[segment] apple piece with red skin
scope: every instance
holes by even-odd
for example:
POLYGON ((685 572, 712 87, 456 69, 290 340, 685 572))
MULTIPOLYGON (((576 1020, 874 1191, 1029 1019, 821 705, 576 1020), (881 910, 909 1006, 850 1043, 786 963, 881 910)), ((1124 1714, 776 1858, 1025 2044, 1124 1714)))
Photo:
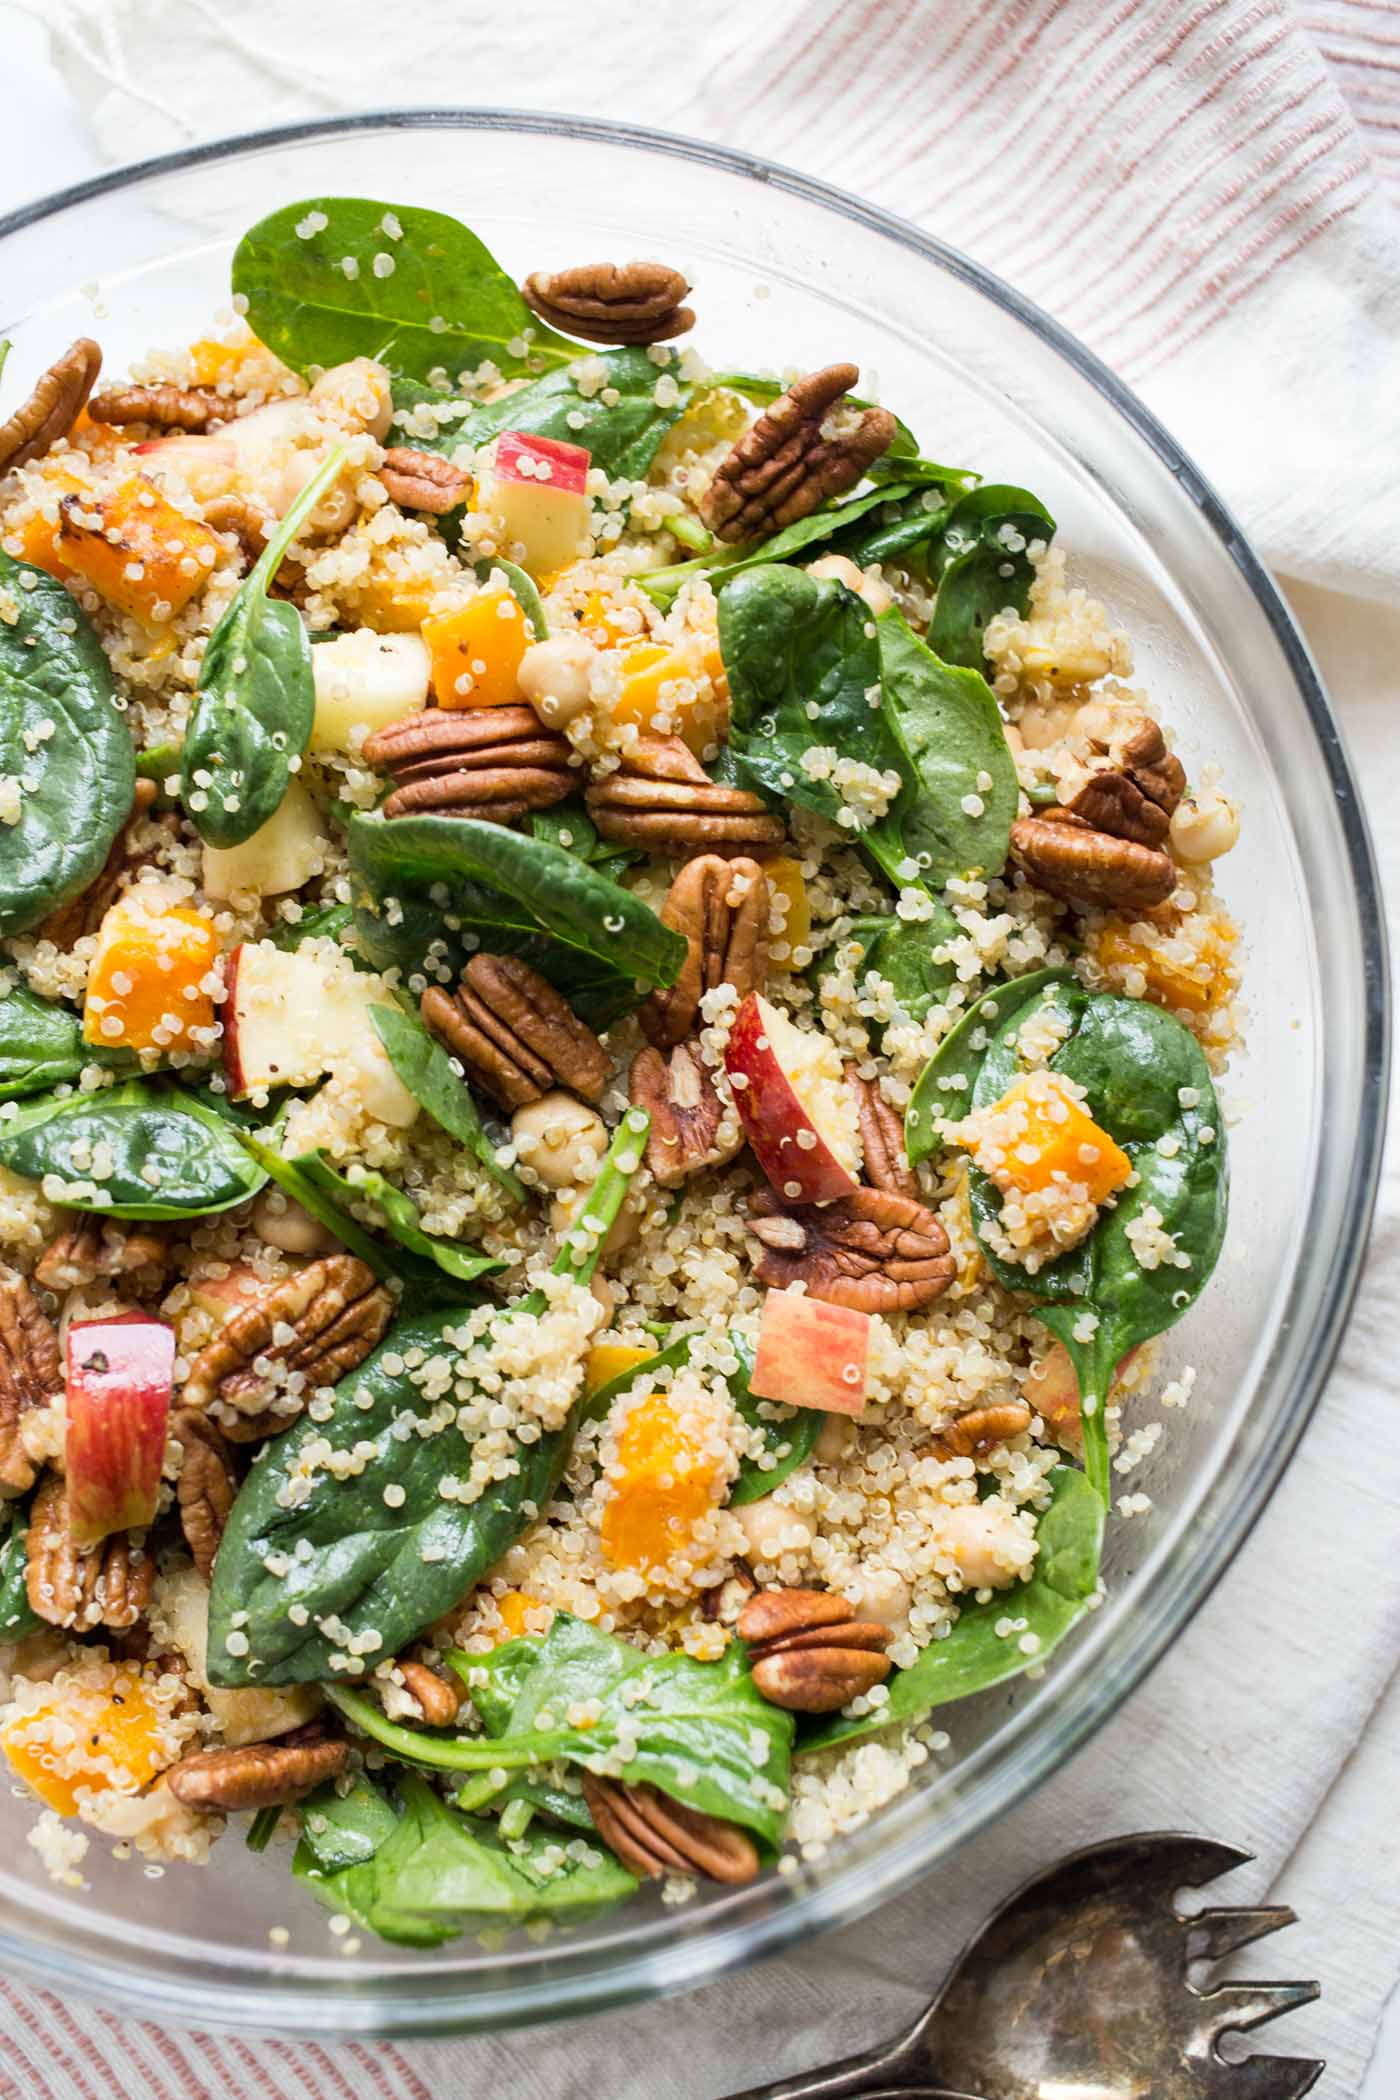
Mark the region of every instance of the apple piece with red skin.
POLYGON ((500 553, 517 558, 536 576, 562 568, 591 551, 590 506, 586 483, 592 456, 584 447, 525 432, 502 431, 479 464, 476 509, 490 517, 501 540, 500 553))
POLYGON ((193 1273, 187 1280, 190 1302, 200 1310, 223 1323, 252 1304, 268 1290, 270 1282, 249 1263, 220 1264, 224 1272, 220 1275, 193 1273))
POLYGON ((864 1412, 871 1315, 790 1290, 769 1289, 763 1305, 749 1391, 757 1397, 793 1406, 858 1417, 864 1412))
POLYGON ((728 1039, 725 1060, 735 1107, 749 1145, 773 1188, 788 1203, 822 1203, 852 1194, 859 1185, 853 1173, 843 1164, 821 1133, 816 1117, 800 1093, 801 1080, 791 1076, 794 1050, 802 1050, 804 1034, 759 994, 750 994, 741 1004, 728 1039))
POLYGON ((65 1454, 70 1534, 78 1549, 90 1548, 114 1532, 149 1527, 156 1513, 173 1387, 176 1336, 170 1325, 134 1310, 111 1318, 71 1324, 66 1335, 66 1413, 65 1454))

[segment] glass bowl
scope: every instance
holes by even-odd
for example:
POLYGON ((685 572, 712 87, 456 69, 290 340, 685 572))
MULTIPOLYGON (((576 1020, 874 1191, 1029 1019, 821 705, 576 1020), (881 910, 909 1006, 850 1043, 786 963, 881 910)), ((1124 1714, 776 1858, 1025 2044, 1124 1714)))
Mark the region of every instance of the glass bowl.
POLYGON ((1057 516, 1079 580, 1106 599, 1134 634, 1138 680, 1175 726, 1189 772, 1214 758, 1245 807, 1243 840, 1224 868, 1223 891, 1246 925, 1251 1032, 1233 1080, 1234 1217, 1220 1272, 1168 1343, 1168 1362, 1203 1367, 1192 1404, 1133 1484, 1151 1492, 1151 1515, 1111 1527, 1107 1599, 1034 1683, 1025 1678, 947 1713, 955 1754, 819 1861, 737 1892, 711 1889, 677 1910, 648 1895, 572 1934, 488 1951, 468 1940, 429 1955, 366 1943, 353 1961, 337 1954, 322 1912, 290 1882, 284 1856, 254 1858, 232 1833, 211 1869, 144 1870, 94 1841, 82 1894, 57 1891, 24 1839, 34 1807, 15 1798, 0 1806, 0 1970, 92 1992, 143 2016, 310 2033, 445 2031, 530 2022, 690 1984, 891 1897, 1035 1786, 1106 1720, 1195 1612, 1249 1531, 1296 1446, 1335 1352, 1361 1263, 1379 1157, 1386 1054, 1384 963, 1376 879, 1354 779, 1306 649, 1258 560, 1197 470, 1107 370, 1015 293, 927 235, 833 189, 742 154, 619 126, 529 114, 451 111, 392 114, 287 129, 197 149, 83 185, 0 221, 0 333, 13 339, 13 374, 34 373, 80 332, 101 338, 113 369, 151 344, 183 342, 228 301, 228 257, 246 226, 291 199, 346 192, 439 207, 470 222, 514 274, 586 259, 656 254, 686 267, 696 287, 700 348, 715 366, 813 366, 848 357, 916 429, 926 451, 1036 490, 1057 516), (269 1946, 270 1925, 290 1927, 288 1948, 269 1946))

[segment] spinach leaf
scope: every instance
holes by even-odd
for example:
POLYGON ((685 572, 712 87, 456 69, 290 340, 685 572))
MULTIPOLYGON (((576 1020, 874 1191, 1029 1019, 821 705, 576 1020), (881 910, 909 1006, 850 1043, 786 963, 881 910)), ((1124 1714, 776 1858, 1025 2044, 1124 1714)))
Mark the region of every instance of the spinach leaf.
MULTIPOLYGON (((331 1416, 320 1422, 304 1416, 264 1449, 233 1506, 214 1568, 209 1611, 209 1676, 223 1686, 321 1681, 358 1673, 393 1654, 458 1602, 521 1534, 554 1492, 572 1440, 573 1422, 515 1446, 511 1466, 469 1503, 441 1491, 470 1472, 473 1438, 458 1416, 482 1397, 472 1378, 472 1350, 458 1341, 465 1310, 401 1317, 374 1353, 336 1387, 331 1416), (325 1463, 326 1450, 354 1457, 342 1476, 325 1463)), ((586 1207, 599 1222, 598 1238, 585 1254, 566 1241, 554 1271, 586 1284, 640 1160, 648 1118, 629 1109, 615 1135, 586 1207)), ((536 1316, 546 1301, 538 1291, 499 1314, 501 1319, 536 1316)))
POLYGON ((478 560, 474 565, 474 572, 480 582, 488 582, 493 572, 500 572, 524 615, 527 633, 532 642, 547 639, 549 631, 544 606, 534 579, 518 565, 502 557, 478 560))
POLYGON ((933 484, 909 490, 897 485, 880 490, 885 501, 861 522, 847 527, 833 540, 833 551, 844 554, 863 568, 877 563, 906 569, 920 578, 928 577, 950 513, 950 503, 933 484))
POLYGON ((744 1456, 729 1496, 730 1507, 744 1506, 766 1497, 811 1456, 824 1417, 812 1409, 789 1408, 752 1395, 748 1382, 753 1368, 753 1351, 747 1340, 735 1332, 730 1339, 739 1358, 739 1368, 727 1380, 736 1411, 749 1426, 762 1432, 765 1457, 773 1462, 765 1467, 758 1459, 744 1456))
POLYGON ((898 1723, 910 1723, 947 1704, 985 1690, 1043 1661, 1086 1612, 1096 1588, 1104 1517, 1104 1506, 1085 1476, 1069 1468, 1058 1468, 1051 1476, 1053 1499, 1037 1524, 1039 1552, 1029 1580, 982 1603, 966 1603, 947 1637, 932 1641, 909 1667, 895 1672, 887 1682, 888 1701, 859 1719, 836 1716, 804 1731, 797 1750, 802 1755, 851 1744, 898 1723), (1040 1644, 1029 1655, 1019 1642, 1032 1633, 1040 1644))
POLYGON ((656 1354, 621 1371, 593 1391, 583 1406, 581 1419, 587 1422, 606 1418, 614 1400, 640 1383, 646 1382, 662 1369, 678 1369, 688 1364, 692 1337, 685 1335, 661 1348, 656 1354))
POLYGON ((852 972, 859 987, 872 972, 889 983, 902 1012, 915 1022, 923 1019, 933 1005, 941 1002, 957 976, 954 963, 937 958, 949 942, 960 937, 962 930, 951 911, 939 899, 931 899, 931 915, 915 922, 877 914, 854 917, 845 935, 816 957, 807 974, 819 993, 824 979, 837 969, 837 957, 855 944, 863 951, 852 972))
POLYGON ((258 221, 242 239, 232 261, 232 289, 257 337, 297 371, 334 366, 360 356, 377 359, 393 371, 426 380, 435 370, 472 368, 488 359, 508 374, 570 361, 587 354, 536 319, 515 284, 476 236, 454 218, 431 210, 350 197, 326 197, 295 202, 258 221))
POLYGON ((306 752, 315 706, 310 639, 299 612, 290 602, 267 595, 285 552, 344 464, 344 447, 337 447, 284 516, 209 638, 182 754, 182 799, 200 838, 220 849, 245 841, 277 812, 291 777, 290 761, 306 752))
POLYGON ((354 1178, 338 1172, 320 1152, 300 1156, 292 1164, 311 1184, 348 1212, 356 1202, 367 1202, 380 1212, 384 1228, 396 1243, 460 1283, 472 1283, 504 1269, 508 1264, 453 1241, 422 1230, 417 1207, 409 1196, 376 1171, 360 1168, 354 1178))
POLYGON ((680 1651, 654 1657, 561 1611, 544 1637, 513 1640, 485 1657, 454 1652, 447 1658, 470 1689, 478 1715, 500 1717, 502 1701, 482 1692, 492 1678, 504 1675, 512 1703, 503 1728, 485 1737, 446 1737, 387 1723, 377 1705, 336 1683, 328 1695, 352 1723, 394 1753, 434 1769, 512 1773, 562 1761, 609 1772, 629 1783, 648 1783, 695 1809, 745 1826, 770 1856, 781 1842, 793 1728, 792 1715, 767 1703, 755 1689, 742 1645, 732 1642, 718 1662, 701 1662, 680 1651), (570 1706, 587 1701, 599 1709, 597 1720, 587 1728, 570 1727, 565 1717, 570 1706), (620 1745, 635 1745, 619 1774, 614 1770, 620 1745), (753 1747, 761 1738, 765 1752, 756 1758, 753 1747))
POLYGON ((974 1084, 995 1025, 1014 1007, 1021 1008, 1047 985, 1073 982, 1072 973, 1056 969, 1030 973, 994 988, 970 1006, 942 1041, 920 1074, 906 1111, 905 1130, 906 1153, 912 1165, 936 1155, 942 1148, 941 1123, 958 1120, 970 1110, 974 1084))
MULTIPOLYGON (((350 905, 334 904, 304 914, 296 921, 279 921, 264 938, 269 938, 278 949, 293 950, 312 938, 334 938, 340 945, 349 948, 344 936, 353 930, 354 914, 350 905)), ((349 949, 352 962, 357 961, 353 949, 349 949)))
POLYGON ((273 1146, 262 1141, 265 1134, 238 1121, 232 1124, 245 1150, 266 1176, 312 1215, 352 1253, 362 1260, 381 1283, 390 1283, 405 1276, 405 1264, 355 1220, 334 1196, 304 1171, 305 1161, 285 1160, 273 1146))
POLYGON ((1012 486, 989 484, 970 491, 954 504, 942 533, 936 603, 928 635, 932 647, 945 662, 980 671, 984 664, 983 635, 988 621, 1006 606, 1025 613, 1034 572, 1026 549, 1031 540, 1050 541, 1056 529, 1054 519, 1030 492, 1012 486))
POLYGON ((20 782, 18 821, 0 823, 0 938, 22 933, 92 885, 133 805, 135 771, 132 738, 117 705, 109 663, 93 628, 78 603, 57 579, 0 551, 0 775, 20 782))
POLYGON ((267 1180, 266 1171, 249 1156, 229 1120, 190 1092, 159 1080, 129 1079, 100 1094, 59 1099, 44 1096, 0 1125, 0 1165, 33 1182, 54 1176, 64 1187, 56 1199, 76 1209, 136 1220, 181 1219, 225 1210, 254 1196, 267 1180))
POLYGON ((571 798, 548 809, 531 812, 528 821, 532 836, 562 848, 613 879, 626 868, 645 857, 640 851, 605 840, 598 834, 582 798, 571 798))
POLYGON ((570 359, 587 359, 587 392, 579 391, 579 368, 552 372, 491 403, 452 403, 441 392, 405 381, 393 389, 399 423, 413 445, 450 456, 462 445, 481 447, 508 429, 584 447, 591 454, 591 464, 613 480, 643 480, 665 435, 687 408, 692 390, 675 375, 676 399, 658 403, 656 391, 663 372, 642 347, 596 350, 569 345, 570 359), (414 415, 422 407, 437 413, 414 415))
POLYGON ((8 1529, 0 1540, 0 1645, 15 1643, 43 1629, 46 1623, 30 1609, 27 1592, 27 1542, 28 1514, 25 1508, 12 1507, 8 1520, 8 1529))
POLYGON ((395 1073, 435 1122, 477 1159, 494 1181, 519 1204, 525 1201, 525 1188, 516 1176, 497 1162, 495 1146, 482 1126, 469 1088, 457 1072, 449 1054, 436 1040, 417 1015, 399 1007, 371 1007, 371 1021, 395 1073))
POLYGON ((684 959, 685 943, 642 901, 559 846, 477 820, 422 816, 386 820, 376 813, 353 816, 349 828, 350 871, 357 893, 357 933, 362 947, 374 962, 419 968, 430 945, 439 940, 450 954, 461 950, 455 936, 470 929, 489 952, 520 956, 543 973, 594 1027, 604 1027, 638 1002, 638 987, 673 983, 684 959), (398 914, 391 919, 383 907, 395 898, 398 914))
POLYGON ((723 545, 696 559, 639 575, 636 579, 659 606, 669 607, 683 584, 703 575, 717 587, 760 565, 787 561, 824 542, 832 542, 842 551, 848 551, 847 538, 854 535, 858 524, 912 492, 901 486, 874 489, 824 507, 773 534, 741 553, 723 545))
POLYGON ((60 1083, 75 1080, 93 1053, 83 1043, 81 1019, 71 1008, 38 997, 21 983, 0 997, 0 1099, 11 1099, 47 1090, 60 1083))
POLYGON ((340 1795, 333 1784, 324 1785, 297 1804, 303 1844, 317 1867, 328 1874, 367 1861, 380 1849, 397 1827, 398 1816, 390 1800, 365 1774, 358 1775, 348 1793, 340 1795))
MULTIPOLYGON (((546 1834, 506 1841, 482 1824, 474 1823, 448 1807, 423 1780, 405 1772, 397 1781, 402 1810, 397 1816, 381 1794, 373 1814, 358 1803, 353 1819, 337 1818, 332 1842, 342 1842, 347 1825, 353 1842, 374 1844, 367 1857, 333 1866, 305 1835, 292 1864, 294 1872, 326 1906, 349 1915, 385 1939, 413 1946, 438 1945, 464 1931, 524 1925, 538 1919, 577 1921, 592 1916, 636 1891, 637 1879, 600 1845, 588 1847, 582 1857, 561 1853, 558 1840, 546 1834)), ((324 1808, 302 1813, 304 1830, 315 1816, 331 1819, 324 1808)))

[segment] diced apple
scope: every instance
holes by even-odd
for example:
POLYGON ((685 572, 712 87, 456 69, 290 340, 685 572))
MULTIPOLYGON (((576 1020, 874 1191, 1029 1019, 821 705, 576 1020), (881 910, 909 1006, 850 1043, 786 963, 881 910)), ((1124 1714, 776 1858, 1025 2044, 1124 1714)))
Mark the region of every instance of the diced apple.
POLYGON ((163 1636, 183 1654, 190 1677, 216 1721, 223 1740, 229 1747, 269 1740, 302 1726, 314 1719, 322 1704, 322 1695, 316 1685, 223 1689, 207 1684, 208 1608, 208 1586, 197 1570, 187 1567, 163 1578, 157 1601, 163 1636))
POLYGON ((756 1397, 826 1412, 859 1416, 865 1406, 870 1315, 852 1308, 830 1304, 798 1292, 773 1289, 765 1297, 749 1390, 756 1397))
POLYGON ((845 1081, 839 1052, 821 1032, 801 1030, 759 994, 752 994, 741 1004, 729 1037, 725 1059, 736 1108, 751 1149, 776 1192, 789 1202, 821 1203, 850 1194, 857 1186, 855 1171, 860 1162, 858 1108, 845 1081))
MULTIPOLYGON (((397 1128, 406 1128, 416 1120, 420 1104, 397 1075, 366 1014, 366 1028, 338 1053, 331 1067, 332 1075, 343 1091, 353 1095, 369 1119, 397 1128)), ((384 994, 381 988, 379 1003, 383 1003, 384 994)))
POLYGON ((427 706, 431 657, 426 642, 417 634, 380 634, 366 626, 314 645, 312 655, 315 689, 315 714, 310 743, 311 750, 355 752, 368 734, 427 706))
POLYGON ((266 943, 243 943, 230 958, 223 1041, 225 1070, 235 1098, 282 1085, 308 1086, 329 1072, 345 1092, 353 1094, 368 1118, 406 1128, 418 1115, 418 1104, 393 1071, 373 1024, 370 1007, 392 1003, 392 995, 379 974, 355 971, 347 961, 331 965, 314 949, 281 951, 266 943))
POLYGON ((291 893, 324 869, 328 837, 317 805, 305 786, 293 778, 274 814, 245 840, 225 850, 206 845, 203 850, 203 887, 209 896, 222 899, 252 893, 265 897, 291 893))
POLYGON ((80 1550, 94 1545, 113 1532, 149 1526, 156 1514, 172 1389, 176 1337, 170 1325, 134 1311, 111 1319, 70 1324, 66 1339, 65 1457, 70 1534, 80 1550))
POLYGON ((191 1303, 222 1323, 249 1305, 268 1289, 267 1281, 248 1263, 221 1264, 223 1274, 194 1274, 187 1280, 191 1303))
POLYGON ((475 508, 489 517, 499 533, 499 552, 539 576, 561 568, 592 552, 586 484, 591 455, 585 448, 528 433, 505 431, 479 464, 475 508))

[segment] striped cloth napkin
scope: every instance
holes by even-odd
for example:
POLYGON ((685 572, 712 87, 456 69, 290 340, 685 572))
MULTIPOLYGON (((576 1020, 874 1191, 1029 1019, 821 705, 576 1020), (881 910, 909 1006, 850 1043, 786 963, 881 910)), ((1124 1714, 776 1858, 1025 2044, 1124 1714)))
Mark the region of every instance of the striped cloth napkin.
MULTIPOLYGON (((580 14, 579 0, 534 0, 527 16, 462 0, 420 0, 396 13, 358 0, 11 0, 38 16, 108 159, 126 161, 240 128, 396 104, 497 103, 629 118, 751 149, 857 191, 967 250, 1047 307, 1135 386, 1209 473, 1278 572, 1354 596, 1344 626, 1369 618, 1400 643, 1400 544, 1391 495, 1400 429, 1395 347, 1400 338, 1400 11, 1382 0, 1055 0, 709 1, 580 14)), ((1400 1778, 1400 1695, 1385 1696, 1400 1646, 1400 1578, 1392 1547, 1400 1452, 1370 1432, 1400 1303, 1400 1190, 1393 1167, 1384 1188, 1372 1282, 1310 1443, 1232 1574, 1150 1682, 1085 1753, 932 1885, 789 1957, 679 2000, 558 2031, 456 2042, 311 2044, 164 2031, 23 1986, 0 1984, 0 2100, 448 2100, 502 2086, 521 2100, 700 2100, 864 2046, 913 2015, 968 1928, 1033 1866, 1113 1830, 1204 1823, 1261 1855, 1224 1901, 1257 1900, 1280 1881, 1313 1925, 1304 1954, 1262 1957, 1324 1976, 1328 1996, 1275 2044, 1332 2058, 1319 2100, 1354 2100, 1396 1964, 1391 1921, 1400 1843, 1372 1815, 1400 1778), (1319 1537, 1348 1610, 1332 1614, 1296 1573, 1319 1537), (1341 1832, 1304 1843, 1330 1802, 1348 1808, 1341 1832)), ((1385 775, 1400 806, 1392 742, 1375 711, 1351 723, 1385 775)))

